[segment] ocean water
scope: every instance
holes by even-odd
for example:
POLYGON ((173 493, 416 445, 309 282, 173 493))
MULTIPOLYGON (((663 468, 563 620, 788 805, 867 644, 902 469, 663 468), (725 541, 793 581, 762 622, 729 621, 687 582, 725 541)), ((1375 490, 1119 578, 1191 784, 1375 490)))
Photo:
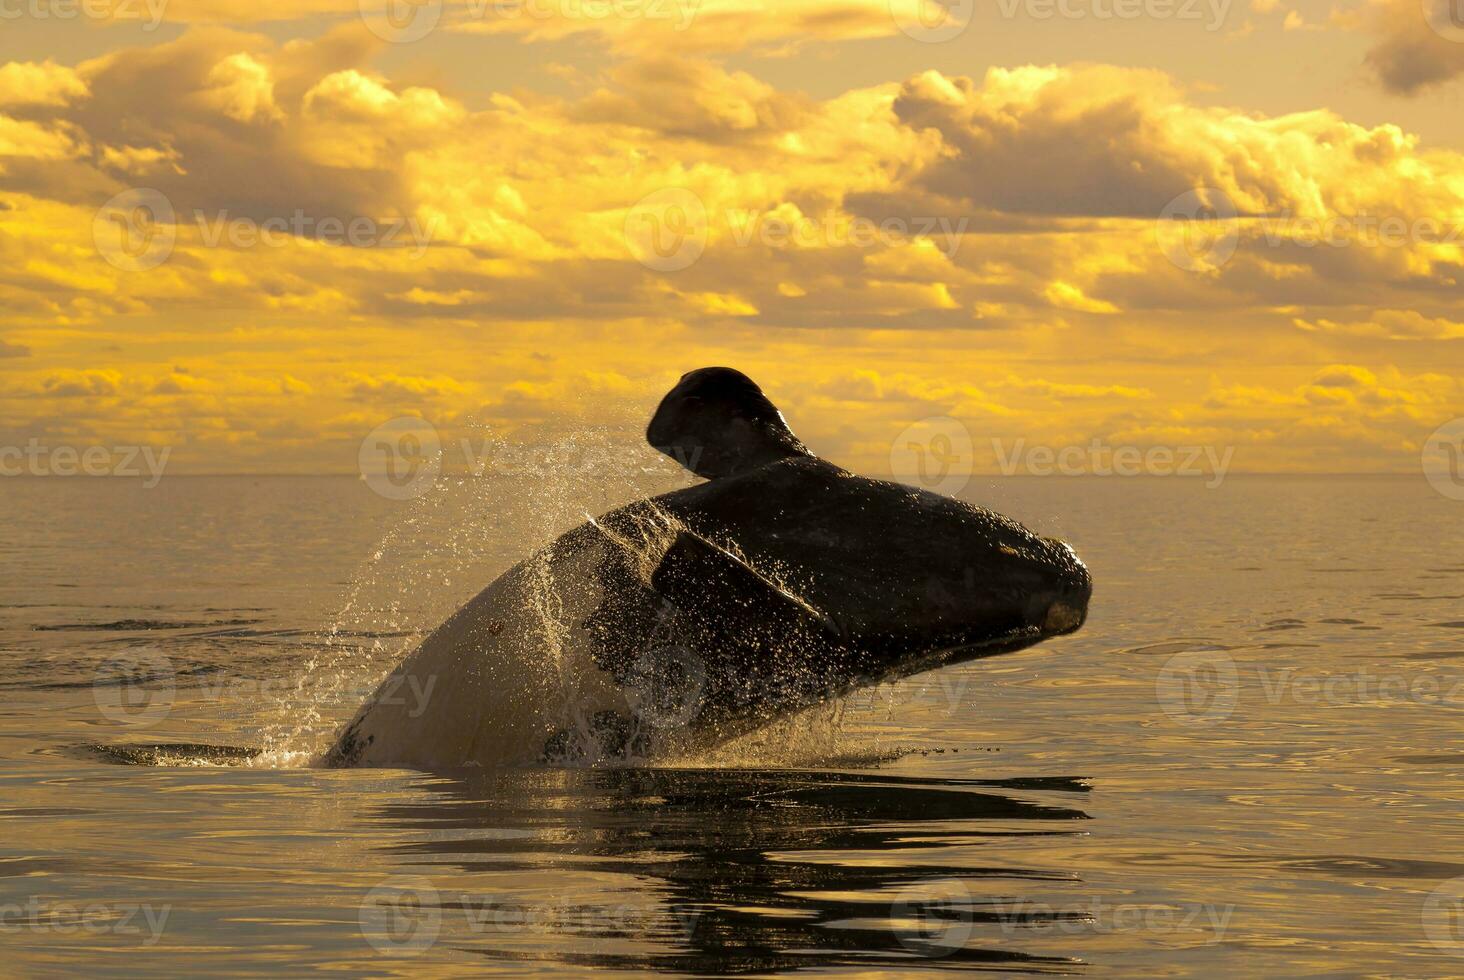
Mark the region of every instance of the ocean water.
POLYGON ((499 572, 581 518, 675 479, 659 472, 625 481, 452 480, 419 501, 389 500, 352 478, 167 477, 152 490, 122 479, 7 479, 0 486, 0 864, 0 973, 26 976, 171 974, 578 975, 595 966, 630 975, 934 975, 963 970, 1105 976, 1464 975, 1464 507, 1417 478, 1166 478, 976 479, 962 495, 1075 544, 1096 586, 1088 625, 1074 636, 875 690, 694 764, 665 768, 527 769, 462 775, 310 769, 308 759, 413 640, 499 572), (265 750, 253 756, 186 747, 189 743, 265 750))

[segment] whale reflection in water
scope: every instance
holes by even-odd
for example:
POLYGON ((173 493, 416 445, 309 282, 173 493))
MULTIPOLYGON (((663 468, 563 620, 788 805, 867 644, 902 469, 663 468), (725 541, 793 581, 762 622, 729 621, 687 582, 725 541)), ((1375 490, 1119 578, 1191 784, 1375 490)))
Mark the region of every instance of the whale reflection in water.
POLYGON ((1011 898, 1038 884, 1074 881, 1069 871, 1012 866, 1007 854, 988 867, 954 863, 974 845, 1010 849, 1026 837, 1085 834, 1077 824, 1090 818, 1072 804, 1089 790, 1079 779, 950 780, 905 778, 877 773, 622 768, 587 770, 505 770, 461 778, 423 780, 421 802, 384 804, 363 817, 408 838, 388 847, 403 902, 432 915, 439 942, 494 959, 710 975, 842 967, 908 970, 926 958, 944 968, 1066 973, 1082 966, 1079 960, 1020 952, 1021 928, 1060 913, 1026 911, 1011 898))

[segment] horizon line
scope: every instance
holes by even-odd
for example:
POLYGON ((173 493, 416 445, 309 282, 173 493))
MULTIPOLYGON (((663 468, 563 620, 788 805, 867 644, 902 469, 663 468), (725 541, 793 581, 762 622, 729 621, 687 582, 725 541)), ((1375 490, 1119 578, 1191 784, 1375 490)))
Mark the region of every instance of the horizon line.
MULTIPOLYGON (((977 472, 970 474, 969 479, 1068 479, 1213 479, 1215 474, 1206 472, 1191 474, 1156 474, 1140 473, 1131 475, 1084 473, 1071 474, 1055 473, 1046 474, 1016 473, 1009 474, 977 472)), ((1410 478, 1426 476, 1422 469, 1408 471, 1227 471, 1222 478, 1243 477, 1303 477, 1316 478, 1333 477, 1410 478)), ((299 472, 279 471, 220 471, 168 473, 162 477, 213 478, 221 477, 314 478, 353 478, 364 483, 369 477, 357 471, 299 472)), ((87 474, 17 473, 0 475, 0 481, 15 479, 127 479, 142 478, 143 474, 87 474)), ((527 473, 475 474, 469 472, 443 471, 442 476, 473 476, 480 479, 494 474, 501 477, 535 475, 527 473)), ((877 478, 894 478, 895 473, 887 471, 868 471, 877 478)))

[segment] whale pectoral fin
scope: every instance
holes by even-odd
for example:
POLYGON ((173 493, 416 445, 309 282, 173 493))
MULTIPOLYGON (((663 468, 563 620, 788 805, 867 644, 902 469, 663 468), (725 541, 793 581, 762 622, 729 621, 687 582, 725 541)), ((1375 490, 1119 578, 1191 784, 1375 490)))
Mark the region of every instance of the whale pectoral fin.
POLYGON ((771 667, 774 660, 789 661, 840 648, 843 639, 832 619, 764 576, 735 555, 692 531, 681 531, 665 553, 651 576, 651 588, 674 608, 678 616, 686 620, 725 653, 738 653, 750 661, 748 668, 771 667))
POLYGON ((798 597, 765 577, 735 555, 694 532, 682 530, 666 551, 651 576, 653 590, 679 609, 693 613, 719 632, 748 627, 752 622, 780 624, 782 632, 792 630, 823 635, 832 640, 838 640, 838 631, 831 619, 798 597))

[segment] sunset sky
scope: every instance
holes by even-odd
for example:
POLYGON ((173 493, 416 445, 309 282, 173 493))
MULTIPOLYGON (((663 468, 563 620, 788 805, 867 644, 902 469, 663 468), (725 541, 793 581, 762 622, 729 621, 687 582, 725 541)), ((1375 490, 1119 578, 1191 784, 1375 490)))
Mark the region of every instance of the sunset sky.
POLYGON ((952 415, 972 433, 975 469, 995 472, 993 442, 1233 447, 1235 472, 1417 472, 1422 441, 1464 410, 1464 32, 1464 0, 1292 3, 1287 0, 957 0, 949 13, 925 0, 543 0, 360 7, 352 0, 4 0, 0 17, 0 444, 171 445, 171 472, 352 472, 363 436, 393 416, 423 416, 448 434, 475 423, 523 439, 578 427, 639 425, 681 372, 711 363, 739 367, 761 383, 812 447, 855 470, 887 471, 892 440, 911 422, 952 415), (1185 229, 1198 205, 1221 219, 1185 229))

